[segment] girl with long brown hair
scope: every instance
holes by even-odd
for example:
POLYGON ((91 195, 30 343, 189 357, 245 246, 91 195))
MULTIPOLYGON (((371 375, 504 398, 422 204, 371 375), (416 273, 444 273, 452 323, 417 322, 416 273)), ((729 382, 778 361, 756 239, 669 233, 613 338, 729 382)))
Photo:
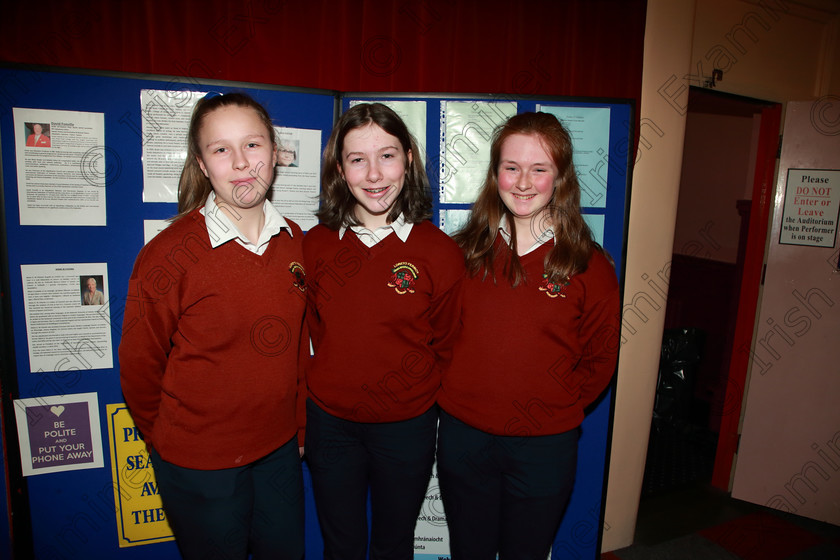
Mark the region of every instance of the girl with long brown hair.
POLYGON ((434 459, 437 413, 435 402, 442 370, 448 361, 459 323, 463 260, 455 243, 429 221, 432 197, 417 147, 402 119, 384 104, 357 104, 341 116, 327 144, 323 164, 320 224, 307 232, 303 250, 309 267, 308 316, 315 356, 307 372, 308 390, 306 451, 327 559, 354 560, 372 559, 410 560, 414 553, 414 528, 427 488, 434 459), (370 494, 371 525, 368 531, 366 503, 370 494))

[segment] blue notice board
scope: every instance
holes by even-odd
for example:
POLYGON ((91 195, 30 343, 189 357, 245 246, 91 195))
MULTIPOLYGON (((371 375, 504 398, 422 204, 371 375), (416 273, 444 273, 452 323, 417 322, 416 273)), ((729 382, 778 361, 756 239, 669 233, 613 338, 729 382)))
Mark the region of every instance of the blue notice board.
MULTIPOLYGON (((176 214, 176 203, 144 201, 143 128, 142 90, 177 92, 246 91, 266 106, 277 126, 320 131, 322 151, 340 108, 346 108, 352 99, 413 101, 425 104, 424 137, 428 175, 441 196, 435 196, 434 223, 450 227, 470 209, 468 182, 447 191, 447 180, 455 161, 471 159, 482 135, 490 134, 496 113, 484 112, 483 121, 448 137, 440 114, 445 104, 469 102, 479 112, 499 109, 484 103, 508 103, 517 112, 537 110, 555 111, 586 130, 599 130, 597 144, 580 149, 588 153, 588 161, 579 163, 587 221, 615 261, 620 281, 623 273, 633 114, 632 102, 623 100, 369 93, 340 95, 336 92, 228 82, 197 82, 189 78, 87 73, 24 67, 0 67, 0 146, 3 252, 2 266, 4 361, 0 374, 6 476, 11 485, 5 490, 12 504, 12 521, 0 515, 0 529, 5 535, 10 522, 14 531, 13 545, 0 535, 0 552, 14 546, 15 554, 37 558, 138 559, 152 555, 163 560, 181 558, 173 541, 120 546, 109 445, 109 424, 117 426, 118 403, 122 403, 117 356, 128 279, 136 256, 144 242, 144 220, 164 220, 176 214), (15 127, 15 109, 79 112, 102 115, 105 145, 97 147, 106 159, 102 178, 106 196, 104 224, 94 226, 21 225, 16 146, 28 140, 31 125, 24 131, 15 127), (22 268, 57 263, 107 263, 111 367, 94 367, 77 348, 60 346, 54 359, 64 365, 39 372, 31 367, 22 268), (96 405, 104 451, 104 466, 22 476, 13 400, 35 399, 58 413, 63 405, 50 399, 83 395, 96 405)), ((573 498, 556 539, 554 555, 595 559, 603 516, 603 500, 613 396, 610 389, 594 406, 583 425, 578 472, 573 498)), ((323 551, 308 475, 305 467, 307 557, 319 558, 323 551)), ((97 161, 79 161, 81 173, 96 167, 97 161)), ((449 555, 418 552, 416 559, 449 555)), ((432 517, 438 519, 441 513, 430 501, 432 517)), ((155 519, 155 515, 136 514, 135 519, 155 519)), ((80 279, 79 297, 83 297, 84 279, 80 279)))

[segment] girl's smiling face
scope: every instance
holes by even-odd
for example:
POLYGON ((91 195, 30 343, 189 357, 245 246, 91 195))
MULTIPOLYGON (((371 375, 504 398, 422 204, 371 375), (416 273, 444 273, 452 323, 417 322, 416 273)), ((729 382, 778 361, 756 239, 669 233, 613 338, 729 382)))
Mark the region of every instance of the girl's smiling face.
POLYGON ((339 169, 357 203, 355 209, 355 216, 365 227, 372 230, 387 225, 388 213, 402 191, 407 169, 413 158, 410 150, 406 152, 397 138, 389 134, 376 124, 371 124, 350 130, 344 138, 339 169))
POLYGON ((548 207, 554 194, 555 185, 559 172, 552 159, 544 147, 539 136, 535 134, 517 134, 509 135, 501 145, 498 173, 498 189, 501 200, 513 215, 517 229, 524 227, 530 228, 541 227, 544 216, 549 211, 548 207))
POLYGON ((206 115, 199 134, 200 155, 198 159, 200 168, 209 179, 217 198, 217 203, 232 219, 236 219, 238 211, 261 208, 272 182, 276 153, 268 130, 256 111, 249 107, 232 105, 221 107, 206 115))

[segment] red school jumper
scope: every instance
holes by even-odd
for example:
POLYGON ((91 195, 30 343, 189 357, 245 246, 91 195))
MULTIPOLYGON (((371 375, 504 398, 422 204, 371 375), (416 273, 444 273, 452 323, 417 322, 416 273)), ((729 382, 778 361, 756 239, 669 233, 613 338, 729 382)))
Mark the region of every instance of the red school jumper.
POLYGON ((233 240, 211 249, 204 215, 197 209, 169 226, 140 251, 130 278, 119 357, 121 382, 126 403, 147 444, 155 449, 165 461, 190 469, 211 470, 244 466, 272 452, 293 438, 303 424, 305 389, 301 378, 302 356, 308 355, 308 343, 301 336, 305 307, 302 244, 303 234, 298 226, 287 219, 294 236, 284 229, 272 238, 263 256, 256 255, 233 240))
MULTIPOLYGON (((593 251, 586 271, 572 277, 569 283, 550 284, 543 277, 545 256, 553 246, 552 240, 520 258, 527 280, 514 289, 502 274, 482 280, 482 273, 466 280, 464 290, 462 331, 454 349, 451 366, 444 372, 439 399, 440 408, 469 425, 490 434, 506 436, 536 436, 562 433, 581 425, 586 407, 605 389, 615 370, 619 342, 620 324, 619 289, 614 269, 600 251, 593 251)), ((497 247, 504 242, 499 234, 495 242, 497 247)), ((501 268, 501 259, 497 258, 497 268, 501 268)))
POLYGON ((366 247, 349 227, 341 240, 336 231, 320 225, 309 230, 304 241, 304 253, 308 268, 308 319, 315 355, 307 371, 308 396, 325 412, 345 420, 373 423, 402 421, 419 416, 434 404, 440 382, 441 365, 448 361, 459 324, 461 289, 464 273, 463 257, 456 244, 430 222, 415 223, 405 243, 393 232, 371 248, 366 247))

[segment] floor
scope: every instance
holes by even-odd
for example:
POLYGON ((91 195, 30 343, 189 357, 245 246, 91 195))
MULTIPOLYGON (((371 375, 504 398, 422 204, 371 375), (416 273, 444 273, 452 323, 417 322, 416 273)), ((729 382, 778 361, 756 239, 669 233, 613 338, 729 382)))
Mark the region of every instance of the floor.
POLYGON ((684 426, 680 429, 664 428, 652 430, 634 543, 628 548, 602 554, 601 560, 831 560, 840 560, 840 527, 815 521, 734 499, 726 493, 710 486, 714 451, 715 435, 694 426, 684 426))

